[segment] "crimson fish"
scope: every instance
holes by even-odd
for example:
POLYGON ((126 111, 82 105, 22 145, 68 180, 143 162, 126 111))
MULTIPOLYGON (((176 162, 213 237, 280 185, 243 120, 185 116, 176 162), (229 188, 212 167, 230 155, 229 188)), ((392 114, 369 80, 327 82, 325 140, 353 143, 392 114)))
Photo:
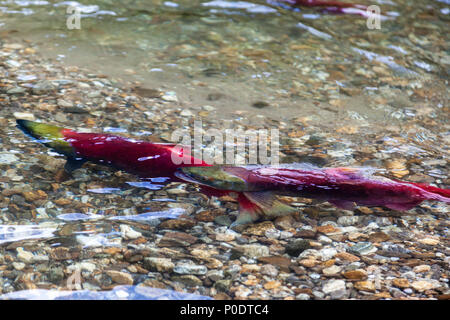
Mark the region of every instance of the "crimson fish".
POLYGON ((408 210, 426 200, 450 202, 450 190, 414 183, 397 181, 372 175, 366 170, 351 168, 325 168, 321 169, 305 165, 293 164, 276 167, 260 166, 235 167, 231 166, 212 166, 190 155, 190 149, 173 144, 143 142, 110 134, 90 133, 82 133, 56 126, 24 120, 17 120, 18 127, 24 132, 55 151, 67 157, 66 170, 71 171, 80 167, 86 161, 109 165, 144 178, 165 176, 201 185, 201 191, 210 196, 235 195, 240 206, 240 214, 232 226, 250 223, 262 218, 271 219, 294 212, 295 209, 279 201, 275 195, 284 195, 308 197, 327 201, 341 208, 352 209, 354 204, 370 206, 383 206, 397 210, 408 210))
POLYGON ((338 1, 318 0, 283 0, 283 1, 295 6, 317 7, 326 7, 347 8, 353 8, 366 9, 367 7, 368 6, 358 4, 338 1))
POLYGON ((137 175, 142 178, 159 177, 164 176, 173 177, 176 170, 184 166, 207 166, 208 164, 190 155, 190 149, 173 144, 145 142, 109 134, 93 133, 82 133, 52 125, 25 120, 17 120, 17 125, 23 132, 68 158, 65 168, 69 172, 81 167, 87 161, 108 165, 137 175))
MULTIPOLYGON (((349 14, 358 15, 367 18, 371 18, 375 17, 375 12, 372 10, 376 10, 375 7, 368 7, 364 5, 353 3, 329 0, 281 0, 295 7, 299 6, 308 7, 318 7, 322 8, 322 11, 326 13, 337 14, 349 14)), ((381 15, 381 12, 378 12, 378 18, 381 20, 386 20, 388 17, 381 15)))
POLYGON ((311 165, 301 164, 289 164, 277 166, 246 166, 242 167, 228 166, 190 167, 181 168, 177 176, 181 179, 220 190, 227 191, 233 191, 239 193, 241 212, 235 224, 243 224, 253 222, 263 218, 272 218, 295 211, 292 207, 282 203, 277 199, 276 195, 312 198, 327 201, 340 208, 351 210, 357 205, 370 206, 382 206, 399 211, 408 210, 418 205, 425 200, 435 200, 450 203, 450 189, 443 189, 423 184, 393 180, 383 177, 374 175, 375 170, 360 168, 317 168, 311 165))

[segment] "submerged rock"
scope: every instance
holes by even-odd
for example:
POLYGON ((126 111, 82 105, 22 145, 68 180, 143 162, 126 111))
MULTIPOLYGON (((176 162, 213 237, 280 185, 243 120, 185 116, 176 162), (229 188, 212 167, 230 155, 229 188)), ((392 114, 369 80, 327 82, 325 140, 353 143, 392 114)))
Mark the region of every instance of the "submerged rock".
POLYGON ((36 83, 35 83, 32 89, 33 94, 37 95, 41 95, 46 94, 51 92, 57 88, 53 83, 47 80, 43 80, 36 83))

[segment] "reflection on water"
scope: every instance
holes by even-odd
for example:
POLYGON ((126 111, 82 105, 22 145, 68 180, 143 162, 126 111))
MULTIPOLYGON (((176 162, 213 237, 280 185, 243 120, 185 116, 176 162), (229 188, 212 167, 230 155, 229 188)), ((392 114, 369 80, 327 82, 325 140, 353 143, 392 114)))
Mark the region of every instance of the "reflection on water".
POLYGON ((16 300, 211 300, 210 297, 187 293, 179 292, 173 290, 169 290, 137 286, 117 286, 109 291, 91 291, 87 290, 73 291, 64 291, 37 289, 33 290, 26 290, 0 295, 0 299, 7 300, 15 299, 16 300))
POLYGON ((85 246, 108 246, 117 244, 114 240, 119 233, 112 231, 105 233, 101 231, 112 230, 110 225, 104 225, 102 220, 109 221, 125 221, 136 222, 142 224, 151 224, 158 219, 175 219, 186 212, 181 208, 172 208, 164 211, 148 212, 136 215, 113 216, 111 217, 95 214, 71 213, 57 215, 57 218, 68 224, 63 224, 54 222, 44 223, 40 225, 0 225, 0 244, 35 239, 44 239, 55 238, 58 233, 61 236, 70 236, 75 235, 77 241, 85 246))
POLYGON ((175 219, 185 212, 185 210, 180 208, 173 208, 165 211, 155 212, 148 212, 137 215, 119 216, 111 217, 108 219, 113 220, 122 220, 137 221, 143 223, 146 221, 163 218, 175 219))
POLYGON ((56 228, 45 227, 37 225, 0 225, 0 244, 11 242, 27 240, 34 239, 49 238, 53 237, 56 230, 56 228))

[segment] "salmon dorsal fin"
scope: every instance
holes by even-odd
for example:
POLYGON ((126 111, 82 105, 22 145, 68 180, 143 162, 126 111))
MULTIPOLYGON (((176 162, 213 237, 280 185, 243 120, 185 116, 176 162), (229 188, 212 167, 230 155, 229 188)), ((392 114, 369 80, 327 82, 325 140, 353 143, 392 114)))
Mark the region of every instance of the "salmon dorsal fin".
POLYGON ((279 201, 273 193, 274 192, 267 191, 265 192, 243 192, 247 199, 256 205, 260 208, 264 217, 270 219, 286 215, 293 213, 297 211, 296 209, 290 206, 279 201))
MULTIPOLYGON (((335 168, 328 168, 324 169, 324 172, 331 176, 334 176, 342 179, 348 179, 349 181, 353 180, 370 179, 374 178, 375 173, 380 173, 384 172, 384 170, 368 167, 351 167, 353 168, 345 167, 339 167, 335 168)), ((377 176, 376 175, 377 179, 382 177, 377 176)))

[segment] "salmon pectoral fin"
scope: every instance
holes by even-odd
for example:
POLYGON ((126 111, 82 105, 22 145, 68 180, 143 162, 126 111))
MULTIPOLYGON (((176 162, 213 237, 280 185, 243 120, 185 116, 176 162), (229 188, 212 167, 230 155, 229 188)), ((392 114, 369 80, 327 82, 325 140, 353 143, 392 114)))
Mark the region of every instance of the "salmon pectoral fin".
POLYGON ((351 201, 339 200, 328 200, 328 202, 339 208, 346 210, 353 210, 355 207, 355 203, 351 201))
POLYGON ((384 206, 388 208, 393 210, 404 211, 410 210, 418 205, 422 202, 420 199, 419 201, 415 201, 404 203, 395 203, 385 204, 384 206))
POLYGON ((264 218, 273 219, 277 217, 288 215, 293 213, 297 211, 296 209, 290 206, 279 201, 276 197, 272 192, 268 191, 269 192, 244 192, 244 194, 248 200, 259 207, 261 211, 264 218))
POLYGON ((64 168, 67 173, 71 173, 75 170, 81 168, 84 163, 88 161, 84 159, 81 159, 72 157, 68 157, 66 162, 64 168))
POLYGON ((244 194, 240 193, 238 196, 239 210, 239 214, 237 218, 229 227, 232 228, 238 227, 249 224, 255 222, 261 218, 262 214, 260 207, 259 207, 248 199, 244 194))

